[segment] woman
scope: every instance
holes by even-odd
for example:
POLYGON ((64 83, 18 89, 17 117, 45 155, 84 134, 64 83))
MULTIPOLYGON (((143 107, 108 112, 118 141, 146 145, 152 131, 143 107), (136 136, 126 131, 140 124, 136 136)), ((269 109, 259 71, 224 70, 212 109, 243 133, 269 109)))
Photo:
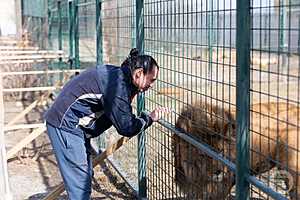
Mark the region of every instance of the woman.
POLYGON ((129 55, 120 67, 109 65, 98 66, 87 70, 75 77, 66 84, 45 116, 48 134, 51 141, 68 196, 70 200, 85 200, 90 199, 91 189, 91 182, 93 174, 93 169, 89 151, 90 137, 96 137, 113 125, 121 136, 131 137, 136 135, 150 126, 153 122, 158 121, 161 116, 165 113, 169 113, 169 109, 165 108, 157 108, 151 112, 149 116, 144 113, 137 117, 132 112, 131 102, 134 96, 139 92, 143 92, 152 87, 158 75, 159 68, 157 63, 151 56, 145 55, 140 55, 136 49, 132 49, 129 55))

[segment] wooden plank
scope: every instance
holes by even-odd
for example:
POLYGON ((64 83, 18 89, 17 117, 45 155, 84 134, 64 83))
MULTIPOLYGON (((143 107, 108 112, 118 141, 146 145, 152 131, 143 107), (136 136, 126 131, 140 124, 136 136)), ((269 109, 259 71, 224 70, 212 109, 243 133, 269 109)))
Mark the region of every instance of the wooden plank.
POLYGON ((40 48, 36 47, 26 47, 12 46, 6 46, 0 45, 0 51, 3 50, 8 50, 12 51, 17 50, 37 50, 40 48))
POLYGON ((11 194, 8 180, 7 163, 6 151, 5 146, 4 127, 4 104, 3 100, 2 83, 2 79, 1 68, 0 71, 0 184, 0 193, 3 199, 12 199, 12 195, 11 194))
POLYGON ((45 125, 44 126, 36 129, 31 133, 23 139, 17 144, 7 152, 7 159, 9 159, 13 157, 16 153, 22 149, 28 144, 35 139, 46 130, 45 125))
MULTIPOLYGON (((15 88, 3 89, 3 92, 23 92, 38 91, 53 91, 57 89, 57 88, 53 86, 48 86, 50 87, 36 87, 20 88, 15 88)), ((62 87, 57 87, 60 88, 62 87)))
POLYGON ((20 60, 37 59, 51 59, 60 58, 63 56, 59 54, 38 54, 36 55, 13 55, 5 56, 1 56, 0 59, 1 62, 5 61, 16 60, 20 60))
MULTIPOLYGON (((26 59, 24 60, 18 60, 2 61, 0 59, 0 65, 5 65, 18 64, 33 63, 46 62, 44 61, 54 60, 52 59, 28 59, 28 60, 26 59)), ((63 58, 64 60, 69 58, 67 57, 58 57, 54 59, 56 59, 63 58)))
MULTIPOLYGON (((25 109, 11 120, 6 126, 8 127, 12 125, 27 114, 28 113, 39 104, 45 102, 43 101, 48 101, 43 99, 45 98, 49 98, 48 97, 51 93, 52 92, 48 91, 47 92, 40 96, 41 97, 37 100, 36 100, 32 103, 25 109)), ((59 81, 54 84, 54 87, 58 89, 60 81, 59 83, 59 81)), ((65 78, 65 74, 64 72, 64 76, 65 78)), ((59 71, 61 70, 56 70, 59 71)), ((74 71, 76 71, 75 69, 74 71)))
POLYGON ((45 74, 49 74, 66 73, 72 73, 84 71, 79 69, 75 69, 73 70, 48 70, 32 71, 26 71, 10 72, 3 72, 3 76, 7 76, 20 75, 28 75, 45 74))
POLYGON ((18 42, 19 41, 13 40, 0 40, 0 44, 3 45, 16 45, 18 42))
MULTIPOLYGON (((93 160, 93 167, 97 166, 97 165, 102 163, 108 156, 112 154, 128 141, 131 138, 123 137, 122 137, 115 143, 110 146, 102 153, 101 154, 96 156, 93 160)), ((65 190, 64 188, 64 184, 62 183, 57 186, 56 186, 54 190, 50 192, 47 196, 42 199, 44 200, 54 200, 65 190)))
POLYGON ((0 50, 0 55, 16 55, 16 56, 24 54, 26 55, 27 54, 39 54, 37 55, 42 54, 42 55, 47 54, 51 54, 49 55, 53 54, 58 55, 56 54, 60 55, 64 54, 64 51, 60 50, 56 51, 50 50, 17 50, 13 51, 9 50, 0 50))
POLYGON ((4 126, 4 131, 9 131, 21 129, 27 129, 38 128, 46 126, 42 123, 36 123, 34 124, 20 124, 16 125, 4 126))
POLYGON ((8 127, 12 125, 17 122, 17 121, 23 117, 28 113, 34 108, 35 108, 40 100, 41 99, 37 100, 36 100, 27 107, 20 113, 16 116, 10 121, 8 122, 6 126, 8 127))

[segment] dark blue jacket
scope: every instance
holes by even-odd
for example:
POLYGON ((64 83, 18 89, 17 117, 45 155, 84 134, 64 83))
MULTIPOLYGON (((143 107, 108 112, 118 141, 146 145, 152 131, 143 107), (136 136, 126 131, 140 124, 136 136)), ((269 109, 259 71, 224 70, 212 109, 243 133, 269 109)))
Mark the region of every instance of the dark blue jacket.
POLYGON ((143 112, 138 118, 132 113, 131 99, 138 93, 138 89, 133 85, 130 71, 128 67, 122 67, 122 68, 110 65, 104 65, 89 69, 74 77, 65 85, 53 104, 45 115, 46 122, 56 127, 70 132, 74 134, 82 134, 82 131, 86 133, 87 137, 96 137, 113 125, 117 129, 118 133, 124 136, 131 137, 144 130, 152 124, 152 119, 143 112))

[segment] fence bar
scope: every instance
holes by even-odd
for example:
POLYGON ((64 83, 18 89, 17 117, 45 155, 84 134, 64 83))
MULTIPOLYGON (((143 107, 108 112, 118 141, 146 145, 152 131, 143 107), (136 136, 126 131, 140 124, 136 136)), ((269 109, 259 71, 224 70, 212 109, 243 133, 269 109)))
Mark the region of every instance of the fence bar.
POLYGON ((69 29, 69 55, 70 69, 72 69, 73 68, 74 56, 73 41, 74 43, 74 29, 73 12, 74 9, 73 4, 73 0, 69 0, 68 5, 68 13, 69 29))
POLYGON ((80 68, 79 53, 79 23, 78 8, 78 4, 77 6, 78 0, 75 0, 75 2, 74 19, 73 18, 74 22, 74 36, 75 44, 74 42, 75 54, 75 69, 76 69, 80 68))
POLYGON ((237 21, 236 40, 237 56, 236 60, 237 64, 237 86, 236 90, 237 118, 237 144, 236 148, 237 152, 237 158, 236 187, 236 199, 240 200, 244 200, 249 199, 249 182, 246 180, 250 173, 249 164, 249 127, 250 105, 250 32, 250 0, 241 0, 237 2, 237 21))
POLYGON ((271 189, 271 188, 260 181, 254 176, 248 176, 247 181, 249 182, 264 192, 270 196, 274 199, 279 200, 287 200, 287 198, 271 189))
POLYGON ((144 52, 144 6, 144 0, 136 0, 136 42, 137 48, 141 53, 142 55, 144 52))
POLYGON ((286 0, 279 0, 279 39, 279 49, 281 57, 281 64, 282 70, 283 72, 287 70, 288 60, 287 56, 288 56, 290 52, 288 51, 287 50, 288 46, 287 48, 286 31, 286 29, 285 31, 286 26, 287 10, 286 5, 288 1, 286 0), (282 52, 287 52, 287 54, 283 54, 282 52))
POLYGON ((158 123, 160 124, 164 127, 170 130, 178 136, 183 139, 190 144, 191 144, 208 155, 209 156, 216 160, 217 160, 225 164, 230 170, 235 172, 236 171, 236 167, 234 163, 224 157, 223 156, 223 155, 214 151, 210 146, 199 142, 190 136, 192 135, 178 130, 177 130, 174 125, 170 124, 170 123, 160 119, 158 123))
POLYGON ((103 64, 103 42, 102 25, 101 11, 102 9, 102 0, 96 0, 96 37, 96 42, 97 60, 97 65, 99 65, 103 64))
POLYGON ((1 197, 0 195, 0 200, 11 200, 12 198, 12 196, 10 190, 8 179, 7 164, 6 151, 5 147, 4 130, 4 107, 3 96, 2 85, 3 87, 2 80, 2 75, 0 70, 0 183, 1 181, 0 187, 0 191, 1 197))
MULTIPOLYGON (((136 28, 131 28, 131 47, 135 47, 136 45, 136 28)), ((136 11, 134 6, 132 6, 131 10, 131 14, 132 14, 130 25, 131 23, 131 27, 135 27, 135 22, 134 18, 135 19, 134 15, 135 11, 136 11)), ((135 4, 135 0, 131 0, 132 4, 133 5, 135 4)))
MULTIPOLYGON (((61 0, 59 0, 57 1, 58 15, 58 50, 61 51, 62 49, 62 13, 61 4, 61 0)), ((62 59, 63 58, 59 57, 59 61, 58 65, 60 69, 62 64, 62 59)))
MULTIPOLYGON (((139 199, 142 199, 147 198, 147 191, 146 186, 147 188, 146 179, 146 149, 145 142, 146 138, 145 136, 145 132, 141 132, 138 136, 138 183, 139 199)), ((142 55, 144 52, 144 15, 144 0, 136 0, 136 42, 137 48, 141 53, 142 55)), ((145 100, 144 93, 142 93, 138 95, 137 104, 137 108, 138 116, 145 108, 145 100)))
MULTIPOLYGON (((159 120, 158 124, 160 124, 164 127, 170 130, 175 134, 187 142, 206 154, 215 160, 222 162, 225 165, 232 171, 236 174, 236 172, 237 168, 235 164, 226 158, 221 154, 217 152, 216 152, 208 145, 199 142, 192 137, 191 138, 191 134, 185 133, 180 131, 175 128, 175 126, 163 120, 159 120)), ((247 179, 249 182, 257 187, 267 194, 271 196, 272 198, 282 200, 287 200, 284 196, 277 192, 272 189, 263 183, 254 176, 248 176, 247 179)))
POLYGON ((47 12, 48 16, 47 15, 48 21, 48 36, 47 34, 48 38, 48 45, 51 50, 53 46, 52 44, 52 40, 51 36, 52 30, 52 15, 51 11, 49 7, 49 0, 48 3, 48 8, 47 12))
POLYGON ((107 159, 108 162, 115 170, 127 184, 132 190, 134 194, 133 194, 136 198, 138 195, 138 188, 135 181, 132 181, 126 172, 122 167, 122 165, 121 167, 119 163, 114 160, 113 156, 110 155, 107 159))
POLYGON ((208 49, 208 56, 209 60, 208 65, 208 77, 211 78, 212 72, 212 67, 213 49, 213 31, 214 33, 213 26, 213 1, 207 1, 207 10, 209 11, 207 21, 208 27, 207 31, 208 49))

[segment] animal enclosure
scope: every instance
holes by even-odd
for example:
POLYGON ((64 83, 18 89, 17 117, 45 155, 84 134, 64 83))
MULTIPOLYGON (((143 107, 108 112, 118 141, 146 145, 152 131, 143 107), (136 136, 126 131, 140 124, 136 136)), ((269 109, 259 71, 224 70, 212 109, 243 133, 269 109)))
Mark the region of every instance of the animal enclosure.
MULTIPOLYGON (((69 1, 61 1, 59 10, 55 1, 49 1, 49 16, 56 16, 49 21, 50 40, 54 44, 52 48, 67 50, 74 68, 85 68, 104 63, 121 64, 132 47, 137 47, 145 53, 151 55, 158 61, 160 68, 159 78, 154 88, 139 98, 135 105, 138 111, 145 110, 150 111, 159 106, 165 106, 173 109, 172 114, 153 126, 111 156, 125 177, 139 193, 141 197, 146 196, 150 199, 230 199, 236 196, 241 199, 249 194, 250 198, 263 199, 300 199, 299 132, 300 72, 300 3, 295 0, 210 0, 145 0, 141 1, 123 0, 91 1, 87 0, 69 1)), ((111 131, 99 139, 102 146, 112 141, 111 131)))

